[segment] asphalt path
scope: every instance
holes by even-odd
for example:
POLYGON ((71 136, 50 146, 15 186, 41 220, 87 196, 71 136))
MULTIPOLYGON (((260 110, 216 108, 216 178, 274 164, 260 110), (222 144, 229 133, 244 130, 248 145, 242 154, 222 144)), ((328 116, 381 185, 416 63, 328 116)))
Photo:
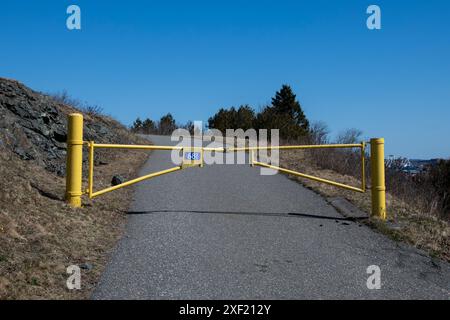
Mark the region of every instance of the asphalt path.
MULTIPOLYGON (((409 246, 397 243, 374 231, 357 221, 350 221, 343 217, 321 196, 280 174, 265 176, 260 174, 260 169, 248 165, 216 164, 198 168, 189 168, 142 182, 135 186, 133 202, 129 212, 125 234, 116 247, 93 295, 92 299, 450 299, 450 264, 429 257, 424 253, 409 246), (380 269, 381 289, 368 289, 367 282, 369 277, 368 268, 375 265, 380 269)), ((154 151, 140 173, 144 174, 174 167, 169 151, 154 151)), ((155 145, 173 145, 169 137, 149 136, 155 145)))

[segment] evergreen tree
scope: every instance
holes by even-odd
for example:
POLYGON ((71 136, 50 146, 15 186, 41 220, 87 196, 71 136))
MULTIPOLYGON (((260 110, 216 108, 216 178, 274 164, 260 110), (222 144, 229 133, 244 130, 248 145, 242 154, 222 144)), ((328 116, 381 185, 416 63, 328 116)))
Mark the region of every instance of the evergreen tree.
POLYGON ((255 113, 253 109, 248 105, 243 105, 237 110, 236 115, 235 124, 234 129, 242 129, 245 131, 254 127, 255 119, 255 113))
POLYGON ((232 107, 228 110, 222 108, 212 117, 208 118, 208 127, 212 129, 219 129, 224 135, 227 129, 243 129, 244 131, 248 129, 253 128, 255 119, 255 112, 250 106, 246 105, 242 105, 236 111, 236 107, 232 107))
POLYGON ((142 130, 142 126, 143 124, 140 118, 138 117, 133 123, 131 127, 131 130, 134 132, 141 132, 142 130))
POLYGON ((213 116, 208 119, 208 127, 212 129, 217 129, 225 133, 227 129, 240 129, 247 130, 251 128, 260 129, 279 129, 280 138, 288 140, 297 140, 308 136, 310 129, 309 122, 305 115, 290 86, 284 84, 272 99, 272 104, 263 108, 263 110, 255 115, 254 109, 247 105, 241 105, 237 110, 233 107, 227 110, 222 108, 213 116))
POLYGON ((309 122, 306 117, 301 107, 299 102, 297 101, 296 96, 289 85, 282 85, 282 88, 276 94, 272 99, 273 110, 276 114, 285 115, 289 115, 293 120, 295 125, 299 126, 302 130, 304 135, 308 134, 309 128, 309 122))
POLYGON ((275 97, 272 98, 272 105, 265 107, 257 117, 256 124, 258 129, 279 129, 280 137, 289 140, 297 140, 302 137, 306 137, 309 132, 309 122, 304 114, 299 102, 297 101, 296 96, 289 85, 283 85, 281 89, 276 92, 275 97))
POLYGON ((175 120, 171 114, 169 112, 168 114, 162 117, 161 118, 159 122, 159 134, 164 135, 169 135, 177 128, 175 120))
POLYGON ((148 118, 144 120, 142 124, 142 132, 145 134, 150 134, 155 133, 156 129, 155 122, 148 118))
POLYGON ((194 123, 190 120, 182 127, 187 130, 191 135, 194 134, 194 123))
POLYGON ((234 125, 233 120, 233 114, 237 111, 235 111, 234 107, 229 110, 222 108, 213 116, 208 119, 208 127, 211 129, 215 129, 219 130, 223 133, 225 134, 226 130, 226 129, 230 129, 234 125))

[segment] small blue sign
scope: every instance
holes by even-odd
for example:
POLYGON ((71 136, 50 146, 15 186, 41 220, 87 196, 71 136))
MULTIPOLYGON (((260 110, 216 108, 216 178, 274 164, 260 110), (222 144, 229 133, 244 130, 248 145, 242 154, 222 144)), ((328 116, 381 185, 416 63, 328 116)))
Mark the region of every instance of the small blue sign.
POLYGON ((201 156, 200 152, 186 152, 185 155, 185 159, 188 160, 201 160, 201 156))

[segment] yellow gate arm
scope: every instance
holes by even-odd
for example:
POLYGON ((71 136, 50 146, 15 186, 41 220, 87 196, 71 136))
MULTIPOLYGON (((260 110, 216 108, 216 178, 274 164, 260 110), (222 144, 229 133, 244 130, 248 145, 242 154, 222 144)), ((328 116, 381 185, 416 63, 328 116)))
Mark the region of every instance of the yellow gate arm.
POLYGON ((320 182, 335 186, 349 190, 358 192, 363 193, 365 193, 365 190, 363 188, 359 188, 343 184, 329 180, 313 176, 282 168, 264 163, 259 162, 257 161, 253 161, 253 165, 255 165, 268 168, 293 175, 319 182, 320 182))
POLYGON ((143 145, 131 145, 109 144, 97 144, 92 141, 88 143, 89 151, 89 168, 88 185, 87 194, 91 199, 109 192, 149 179, 166 174, 182 169, 182 166, 178 166, 168 169, 156 172, 143 176, 130 180, 115 186, 109 187, 99 191, 95 192, 93 191, 94 177, 94 148, 107 148, 124 149, 147 150, 182 150, 182 147, 165 146, 143 145))
POLYGON ((101 195, 121 188, 126 187, 139 182, 155 177, 169 173, 179 170, 181 170, 181 166, 177 166, 169 169, 160 171, 153 173, 137 178, 130 180, 118 185, 114 186, 95 192, 91 192, 92 188, 91 187, 91 182, 89 185, 90 190, 89 193, 89 198, 94 198, 101 195))

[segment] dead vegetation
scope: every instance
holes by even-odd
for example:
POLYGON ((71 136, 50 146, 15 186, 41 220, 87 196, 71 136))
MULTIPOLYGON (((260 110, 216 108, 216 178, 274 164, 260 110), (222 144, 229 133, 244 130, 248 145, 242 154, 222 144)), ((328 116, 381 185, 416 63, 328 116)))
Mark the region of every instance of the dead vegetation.
MULTIPOLYGON (((64 201, 67 115, 73 112, 84 112, 84 139, 99 142, 134 144, 146 143, 112 118, 101 114, 101 108, 78 104, 66 94, 54 97, 38 93, 16 81, 0 78, 0 299, 81 299, 89 296, 103 269, 110 251, 122 232, 125 220, 125 213, 131 200, 131 188, 126 188, 91 201, 83 199, 84 207, 80 209, 69 208, 64 201), (82 270, 82 289, 70 291, 66 285, 67 275, 66 268, 71 265, 79 265, 82 270)), ((133 178, 148 156, 147 152, 100 150, 95 155, 95 179, 96 189, 110 186, 112 177, 117 174, 126 179, 133 178)), ((87 151, 83 158, 84 185, 86 185, 87 163, 87 151)))
MULTIPOLYGON (((0 299, 81 299, 89 296, 104 267, 108 254, 121 234, 125 220, 125 212, 128 208, 131 190, 126 188, 122 191, 100 197, 92 202, 84 200, 85 206, 81 209, 72 209, 65 204, 64 197, 65 183, 64 179, 32 163, 21 160, 9 150, 0 149, 0 204, 0 299), (66 268, 72 264, 80 265, 82 269, 82 289, 70 291, 66 287, 66 268)), ((96 167, 96 185, 110 185, 111 175, 118 174, 128 178, 133 177, 138 169, 147 157, 147 153, 136 151, 125 151, 113 154, 106 152, 102 155, 103 164, 96 167)))
MULTIPOLYGON (((404 241, 413 245, 445 260, 450 261, 450 223, 440 215, 433 214, 416 205, 416 201, 406 201, 390 192, 388 187, 387 198, 388 223, 384 223, 373 217, 366 222, 378 230, 399 241, 404 241)), ((361 183, 360 177, 359 156, 355 153, 347 153, 339 154, 330 150, 312 151, 280 151, 280 166, 326 179, 358 187, 361 183)), ((370 188, 365 194, 349 191, 313 181, 296 177, 291 177, 309 188, 327 197, 343 197, 364 211, 370 214, 371 208, 370 188)), ((369 177, 369 170, 366 171, 369 177)))

